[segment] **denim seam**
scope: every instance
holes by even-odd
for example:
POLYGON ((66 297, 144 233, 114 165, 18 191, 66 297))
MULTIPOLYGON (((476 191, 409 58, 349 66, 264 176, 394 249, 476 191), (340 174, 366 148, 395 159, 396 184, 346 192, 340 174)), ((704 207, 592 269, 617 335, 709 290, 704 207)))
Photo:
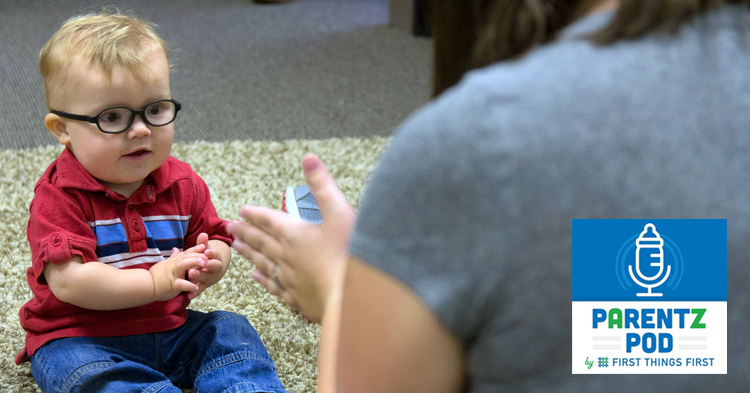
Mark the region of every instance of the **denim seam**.
POLYGON ((251 389, 247 391, 249 393, 256 393, 260 392, 267 393, 280 393, 284 392, 289 393, 285 390, 279 390, 275 388, 265 388, 261 387, 257 384, 249 382, 242 382, 232 386, 226 390, 222 391, 222 393, 230 393, 245 392, 245 390, 239 390, 238 388, 244 387, 248 387, 251 389))
POLYGON ((33 366, 33 362, 36 361, 37 365, 36 369, 42 374, 42 380, 49 384, 50 380, 50 377, 47 372, 48 369, 47 364, 47 360, 44 356, 40 355, 40 351, 38 351, 33 355, 37 358, 34 360, 32 360, 32 368, 33 366))
POLYGON ((196 381, 204 375, 221 367, 234 363, 250 359, 259 361, 275 370, 275 365, 262 357, 261 357, 254 353, 244 353, 242 354, 234 354, 218 359, 204 367, 201 367, 201 372, 197 375, 195 379, 196 381))
POLYGON ((115 362, 108 361, 106 362, 99 362, 89 363, 80 367, 73 372, 65 381, 59 392, 64 393, 71 392, 73 388, 79 385, 79 381, 82 376, 89 372, 93 370, 103 369, 111 366, 115 362))
POLYGON ((147 393, 155 393, 160 391, 168 387, 172 387, 174 386, 171 382, 165 381, 163 381, 152 385, 147 389, 142 392, 147 393))
POLYGON ((157 369, 156 371, 161 372, 165 368, 161 359, 160 352, 160 345, 159 347, 160 341, 158 335, 154 333, 153 336, 154 340, 155 352, 154 364, 156 365, 157 369))
POLYGON ((237 314, 229 312, 224 312, 221 316, 213 321, 214 323, 231 317, 239 316, 239 314, 237 314))

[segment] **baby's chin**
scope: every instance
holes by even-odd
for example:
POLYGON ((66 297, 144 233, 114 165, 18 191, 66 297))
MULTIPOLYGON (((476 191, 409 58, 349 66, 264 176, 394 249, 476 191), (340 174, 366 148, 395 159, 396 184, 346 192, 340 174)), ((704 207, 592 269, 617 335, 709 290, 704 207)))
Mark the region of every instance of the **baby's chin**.
POLYGON ((130 182, 121 180, 116 182, 109 182, 99 179, 100 183, 102 184, 110 190, 122 195, 126 197, 130 197, 144 182, 145 178, 143 179, 130 182))

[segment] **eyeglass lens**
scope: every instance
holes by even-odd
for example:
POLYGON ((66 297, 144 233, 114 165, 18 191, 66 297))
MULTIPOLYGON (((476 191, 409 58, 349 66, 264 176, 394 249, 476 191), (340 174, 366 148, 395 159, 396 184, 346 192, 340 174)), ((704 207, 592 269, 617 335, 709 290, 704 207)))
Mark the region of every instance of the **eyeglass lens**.
MULTIPOLYGON (((129 108, 120 107, 116 107, 101 112, 98 117, 99 126, 103 131, 114 132, 118 132, 123 131, 129 127, 131 119, 134 114, 129 108)), ((144 109, 145 122, 153 126, 162 126, 167 124, 174 120, 176 114, 174 102, 166 100, 154 102, 144 109)))

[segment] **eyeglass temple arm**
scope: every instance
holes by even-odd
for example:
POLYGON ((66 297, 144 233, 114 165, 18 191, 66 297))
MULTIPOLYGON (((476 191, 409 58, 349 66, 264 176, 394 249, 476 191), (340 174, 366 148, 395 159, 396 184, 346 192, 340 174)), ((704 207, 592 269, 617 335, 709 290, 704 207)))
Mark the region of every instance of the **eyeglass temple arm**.
POLYGON ((81 115, 77 115, 64 112, 55 110, 51 110, 50 112, 59 116, 70 119, 74 120, 85 121, 92 123, 97 123, 97 119, 98 118, 89 116, 81 115))

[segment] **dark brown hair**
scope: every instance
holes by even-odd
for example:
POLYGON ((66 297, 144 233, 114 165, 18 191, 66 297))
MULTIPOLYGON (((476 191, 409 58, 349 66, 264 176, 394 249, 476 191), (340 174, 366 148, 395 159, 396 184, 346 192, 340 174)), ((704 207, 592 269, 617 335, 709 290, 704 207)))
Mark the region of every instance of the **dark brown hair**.
MULTIPOLYGON (((433 96, 438 95, 457 82, 466 71, 488 65, 498 61, 511 59, 521 56, 533 47, 553 40, 562 29, 604 2, 602 0, 433 0, 431 6, 432 31, 434 39, 433 96)), ((623 39, 636 38, 656 30, 674 30, 701 12, 729 3, 739 3, 750 4, 750 0, 620 0, 618 9, 611 23, 590 38, 597 44, 607 44, 623 39)))

